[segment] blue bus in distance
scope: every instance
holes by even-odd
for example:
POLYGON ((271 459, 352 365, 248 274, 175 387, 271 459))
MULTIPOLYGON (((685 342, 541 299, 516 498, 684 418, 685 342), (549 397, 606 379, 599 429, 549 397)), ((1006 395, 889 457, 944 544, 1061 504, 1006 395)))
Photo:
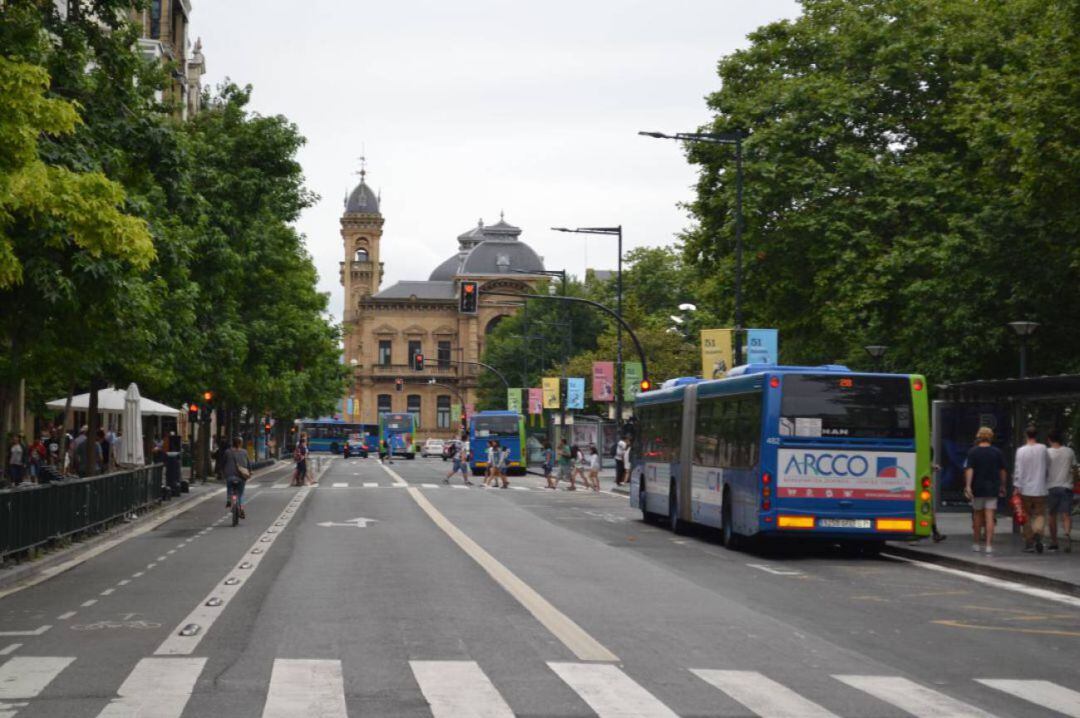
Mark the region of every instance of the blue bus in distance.
POLYGON ((386 441, 391 456, 402 456, 410 460, 415 459, 415 449, 414 442, 416 423, 416 416, 411 413, 381 413, 379 417, 379 441, 386 441))
POLYGON ((648 520, 662 517, 675 532, 695 523, 721 529, 723 544, 730 546, 750 537, 797 537, 851 543, 873 552, 886 541, 929 537, 933 521, 928 402, 925 380, 921 375, 861 373, 836 365, 803 367, 762 364, 734 368, 725 379, 709 380, 690 378, 667 381, 660 390, 639 394, 634 403, 638 429, 633 448, 630 501, 648 520))
POLYGON ((509 455, 507 463, 507 473, 524 475, 527 465, 527 457, 523 450, 525 446, 525 426, 524 417, 516 412, 495 410, 478 412, 469 418, 469 444, 472 455, 470 465, 474 475, 483 475, 488 467, 487 454, 487 445, 490 440, 497 440, 500 445, 509 449, 509 455))

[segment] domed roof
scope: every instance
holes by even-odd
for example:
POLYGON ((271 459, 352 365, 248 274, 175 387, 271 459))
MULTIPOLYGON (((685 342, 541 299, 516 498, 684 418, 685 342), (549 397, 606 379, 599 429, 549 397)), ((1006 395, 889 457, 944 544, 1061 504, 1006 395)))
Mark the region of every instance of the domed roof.
POLYGON ((354 190, 349 194, 345 202, 345 213, 351 213, 380 214, 379 203, 379 198, 362 179, 354 190))
POLYGON ((479 244, 470 251, 461 266, 460 275, 486 275, 508 273, 515 271, 544 271, 543 262, 533 249, 526 244, 515 239, 503 239, 489 239, 479 244))
POLYGON ((433 271, 429 277, 429 281, 445 281, 453 279, 454 276, 458 274, 458 269, 463 258, 460 253, 452 256, 442 263, 433 271))

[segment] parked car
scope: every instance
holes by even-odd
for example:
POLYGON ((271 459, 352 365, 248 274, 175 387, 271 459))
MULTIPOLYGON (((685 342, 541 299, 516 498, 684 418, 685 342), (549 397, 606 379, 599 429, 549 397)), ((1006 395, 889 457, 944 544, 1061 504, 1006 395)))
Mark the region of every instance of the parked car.
POLYGON ((444 446, 442 456, 443 461, 446 461, 453 457, 455 453, 459 450, 462 444, 461 441, 452 439, 444 442, 444 446))
POLYGON ((445 443, 442 439, 430 438, 429 437, 423 446, 421 453, 422 457, 437 456, 442 457, 445 443))

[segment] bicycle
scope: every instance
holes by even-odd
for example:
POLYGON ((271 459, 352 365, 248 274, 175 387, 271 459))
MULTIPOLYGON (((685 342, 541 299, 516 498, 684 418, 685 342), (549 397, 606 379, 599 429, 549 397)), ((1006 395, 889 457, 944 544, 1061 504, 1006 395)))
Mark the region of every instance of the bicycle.
POLYGON ((239 521, 243 516, 240 497, 238 490, 241 482, 240 478, 233 478, 229 480, 229 501, 231 509, 232 521, 233 528, 238 525, 239 521))

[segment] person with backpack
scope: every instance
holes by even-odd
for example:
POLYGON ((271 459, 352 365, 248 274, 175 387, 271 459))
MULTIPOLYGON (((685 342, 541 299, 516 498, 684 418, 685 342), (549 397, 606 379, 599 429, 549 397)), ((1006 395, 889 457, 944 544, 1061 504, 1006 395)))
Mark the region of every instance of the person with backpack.
POLYGON ((454 447, 451 457, 453 461, 453 465, 451 470, 444 479, 444 483, 449 484, 452 477, 460 471, 465 485, 471 486, 472 482, 468 479, 469 463, 468 451, 465 444, 461 444, 454 447))
POLYGON ((232 448, 228 449, 225 454, 222 471, 226 481, 227 499, 225 508, 231 508, 231 497, 235 494, 240 507, 240 519, 247 518, 244 508, 243 495, 246 482, 251 477, 250 461, 247 453, 242 447, 242 438, 238 436, 232 439, 232 448))

